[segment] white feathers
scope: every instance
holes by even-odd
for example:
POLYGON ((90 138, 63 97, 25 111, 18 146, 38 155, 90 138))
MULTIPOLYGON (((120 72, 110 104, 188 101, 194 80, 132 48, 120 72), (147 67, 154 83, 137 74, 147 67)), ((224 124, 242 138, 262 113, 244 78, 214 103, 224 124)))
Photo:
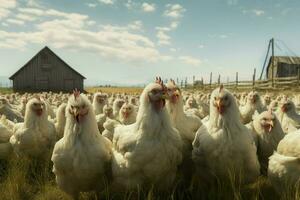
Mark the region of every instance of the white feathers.
POLYGON ((56 176, 56 182, 60 188, 77 199, 80 191, 100 190, 104 188, 105 177, 107 176, 110 168, 111 152, 111 143, 99 133, 92 105, 91 105, 86 97, 82 95, 74 96, 76 95, 70 97, 66 110, 66 122, 64 136, 56 144, 53 151, 52 157, 53 165, 54 163, 53 171, 56 176))
POLYGON ((115 134, 113 140, 113 152, 114 158, 112 163, 112 167, 114 179, 114 185, 120 186, 124 188, 135 188, 140 185, 149 187, 153 184, 156 188, 161 190, 169 188, 173 183, 175 179, 177 168, 181 161, 181 149, 182 143, 178 132, 171 125, 167 111, 163 106, 163 96, 164 94, 163 89, 160 84, 154 83, 156 84, 149 84, 144 90, 140 99, 140 107, 137 115, 137 119, 134 124, 126 126, 118 126, 115 130, 115 134))
POLYGON ((32 157, 42 156, 49 152, 52 148, 56 140, 56 133, 54 125, 47 120, 47 112, 45 103, 38 99, 34 98, 27 103, 25 117, 23 123, 15 127, 13 135, 10 139, 10 143, 11 143, 16 154, 20 155, 24 155, 32 157))
POLYGON ((256 155, 256 148, 250 132, 247 129, 239 120, 239 114, 235 99, 228 91, 222 88, 218 88, 212 92, 210 103, 210 115, 208 129, 204 128, 199 129, 196 135, 193 145, 193 158, 196 163, 199 172, 202 176, 206 176, 210 173, 221 179, 227 179, 229 175, 229 171, 242 179, 245 183, 254 181, 259 176, 259 164, 256 155), (208 173, 205 169, 209 169, 208 173))

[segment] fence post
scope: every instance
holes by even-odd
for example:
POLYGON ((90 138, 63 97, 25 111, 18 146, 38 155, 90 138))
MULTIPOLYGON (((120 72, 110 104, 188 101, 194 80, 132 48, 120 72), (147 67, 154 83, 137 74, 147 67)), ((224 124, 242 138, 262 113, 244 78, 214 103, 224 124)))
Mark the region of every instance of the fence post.
POLYGON ((300 68, 298 68, 298 87, 300 84, 300 68))
POLYGON ((212 83, 212 71, 210 74, 210 82, 209 83, 211 89, 212 83))
POLYGON ((253 80, 251 81, 253 81, 252 86, 253 84, 253 88, 255 88, 255 84, 256 72, 256 68, 254 68, 253 80))
POLYGON ((221 81, 220 78, 221 80, 221 75, 219 73, 218 78, 218 84, 219 86, 221 81))
POLYGON ((238 84, 238 72, 236 72, 236 85, 235 86, 237 90, 238 84))

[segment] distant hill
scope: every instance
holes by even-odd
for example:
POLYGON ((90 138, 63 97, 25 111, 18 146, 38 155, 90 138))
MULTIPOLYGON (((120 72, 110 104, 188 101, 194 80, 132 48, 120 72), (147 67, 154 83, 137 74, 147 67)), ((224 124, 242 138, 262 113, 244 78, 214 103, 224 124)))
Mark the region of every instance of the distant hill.
POLYGON ((4 76, 0 76, 0 87, 11 87, 12 86, 10 81, 9 78, 9 77, 4 76))

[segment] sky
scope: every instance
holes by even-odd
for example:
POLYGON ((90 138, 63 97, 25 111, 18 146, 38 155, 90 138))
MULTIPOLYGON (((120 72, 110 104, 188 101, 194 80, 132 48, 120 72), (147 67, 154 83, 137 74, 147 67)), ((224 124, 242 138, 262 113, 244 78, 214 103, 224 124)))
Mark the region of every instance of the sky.
POLYGON ((175 78, 192 80, 192 75, 199 79, 203 77, 207 82, 211 71, 215 81, 220 73, 222 81, 235 80, 235 72, 239 72, 240 79, 250 80, 255 67, 260 74, 266 53, 269 40, 275 37, 275 55, 300 55, 300 44, 299 40, 300 32, 300 0, 294 0, 130 0, 0 0, 0 77, 9 77, 46 45, 50 48, 71 66, 85 76, 87 85, 108 84, 131 85, 144 84, 154 80, 154 77, 159 75, 165 78, 175 78))

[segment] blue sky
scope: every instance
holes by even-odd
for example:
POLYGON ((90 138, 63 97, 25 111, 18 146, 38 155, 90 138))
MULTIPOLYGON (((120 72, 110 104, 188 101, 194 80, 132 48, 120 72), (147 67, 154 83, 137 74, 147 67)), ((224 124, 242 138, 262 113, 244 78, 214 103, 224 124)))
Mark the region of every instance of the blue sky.
POLYGON ((97 84, 110 83, 131 85, 148 83, 157 75, 167 78, 180 78, 196 76, 197 80, 203 77, 207 80, 211 71, 214 75, 214 80, 220 73, 223 80, 234 80, 236 70, 242 79, 251 79, 253 69, 261 70, 268 42, 271 37, 277 38, 276 49, 276 55, 292 55, 280 40, 284 42, 296 55, 300 55, 299 37, 300 33, 299 23, 300 19, 300 0, 294 0, 144 0, 23 0, 0 0, 0 76, 10 76, 42 48, 47 45, 70 65, 87 77, 86 84, 97 84))

